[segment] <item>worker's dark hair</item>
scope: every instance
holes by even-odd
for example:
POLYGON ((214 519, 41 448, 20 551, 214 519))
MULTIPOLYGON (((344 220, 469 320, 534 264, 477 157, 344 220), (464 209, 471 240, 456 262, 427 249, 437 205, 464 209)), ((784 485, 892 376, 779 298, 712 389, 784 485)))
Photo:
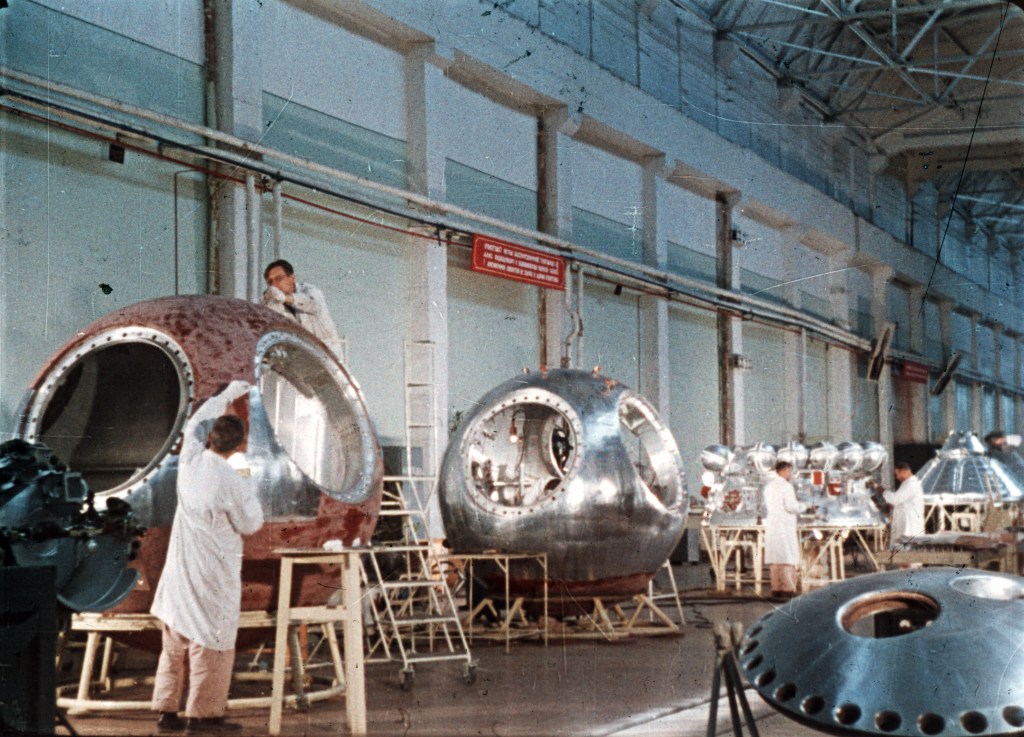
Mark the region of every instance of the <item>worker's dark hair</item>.
POLYGON ((989 444, 996 440, 1004 439, 1006 435, 1004 431, 1000 430, 993 430, 984 437, 984 441, 989 444))
POLYGON ((294 274, 294 269, 290 262, 284 259, 279 259, 268 264, 263 273, 263 274, 265 280, 271 270, 277 267, 281 267, 284 271, 286 275, 290 276, 294 274))
POLYGON ((786 469, 792 468, 792 464, 787 461, 778 461, 775 465, 775 472, 777 473, 786 469))
POLYGON ((900 461, 894 464, 894 470, 903 470, 912 472, 912 469, 908 462, 900 461))
POLYGON ((246 429, 244 421, 240 417, 233 415, 224 415, 216 419, 209 434, 209 442, 212 449, 219 453, 226 453, 234 450, 242 444, 246 436, 246 429))

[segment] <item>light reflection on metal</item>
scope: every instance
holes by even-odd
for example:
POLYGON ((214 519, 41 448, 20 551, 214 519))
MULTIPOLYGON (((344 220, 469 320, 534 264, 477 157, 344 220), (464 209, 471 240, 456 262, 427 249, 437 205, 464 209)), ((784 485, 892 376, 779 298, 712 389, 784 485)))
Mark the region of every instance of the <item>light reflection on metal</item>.
MULTIPOLYGON (((140 585, 117 610, 146 612, 162 566, 174 512, 178 441, 186 419, 200 404, 237 378, 254 386, 234 408, 249 420, 248 467, 268 523, 245 543, 243 609, 273 608, 277 573, 275 547, 318 547, 331 538, 350 544, 368 541, 375 525, 380 502, 383 467, 377 437, 357 384, 326 347, 298 324, 259 305, 223 297, 195 296, 156 299, 131 305, 95 321, 59 350, 33 382, 20 413, 19 435, 48 444, 87 480, 98 498, 126 498, 148 530, 139 555, 140 585)), ((301 600, 323 602, 331 594, 311 571, 301 583, 301 600)))
POLYGON ((959 568, 924 568, 865 575, 806 594, 764 616, 750 627, 739 647, 742 669, 765 701, 785 715, 812 728, 826 733, 959 737, 978 734, 997 735, 1019 734, 1024 724, 1024 653, 1020 646, 1020 620, 1024 612, 1024 578, 959 568))
POLYGON ((879 443, 871 441, 862 442, 863 454, 863 463, 862 470, 866 472, 871 473, 881 468, 888 459, 888 454, 884 446, 879 443))
POLYGON ((762 524, 764 513, 762 490, 776 460, 790 462, 794 471, 792 480, 802 507, 814 512, 800 517, 803 526, 871 526, 883 523, 884 519, 872 500, 868 482, 887 459, 885 448, 876 442, 860 444, 848 441, 835 445, 824 440, 807 448, 794 440, 775 448, 761 441, 749 447, 737 447, 726 455, 719 445, 710 446, 701 453, 701 460, 708 473, 705 521, 712 526, 756 527, 762 524))
POLYGON ((833 469, 841 473, 853 473, 860 469, 863 463, 864 454, 862 446, 852 442, 847 441, 839 443, 836 447, 836 457, 833 463, 833 469))
POLYGON ((813 469, 826 471, 830 470, 838 454, 836 447, 831 443, 827 441, 823 441, 813 444, 809 449, 809 456, 808 461, 809 467, 813 469))
POLYGON ((706 447, 701 453, 700 459, 704 468, 713 472, 719 472, 724 471, 729 464, 733 461, 734 455, 733 451, 726 446, 717 444, 706 447))
POLYGON ((758 442, 750 448, 746 450, 746 462, 752 471, 761 474, 765 474, 771 472, 774 468, 776 461, 776 451, 774 447, 766 443, 758 442))
POLYGON ((809 453, 805 446, 798 442, 794 441, 789 441, 780 447, 777 453, 777 460, 790 463, 796 470, 803 469, 807 464, 809 457, 809 453))
MULTIPOLYGON (((547 553, 550 578, 555 586, 580 595, 627 595, 640 592, 681 538, 688 502, 682 464, 673 436, 646 400, 619 383, 591 372, 561 369, 518 376, 483 396, 452 436, 443 461, 439 495, 448 544, 456 552, 547 553), (511 427, 516 427, 516 442, 511 442, 511 427)), ((513 572, 514 585, 527 589, 537 588, 536 571, 526 565, 513 572)))

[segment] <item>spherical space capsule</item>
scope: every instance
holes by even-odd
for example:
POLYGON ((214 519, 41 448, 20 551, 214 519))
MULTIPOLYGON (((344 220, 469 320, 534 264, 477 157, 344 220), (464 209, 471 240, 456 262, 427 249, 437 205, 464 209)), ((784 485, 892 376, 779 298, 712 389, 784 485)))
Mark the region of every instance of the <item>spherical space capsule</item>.
MULTIPOLYGON (((452 437, 443 461, 440 479, 440 505, 449 547, 456 552, 546 553, 552 595, 568 592, 575 596, 629 596, 641 592, 682 536, 688 503, 682 463, 674 438, 646 400, 619 383, 585 371, 562 369, 521 375, 499 386, 478 401, 452 437)), ((517 592, 528 595, 540 590, 540 571, 526 562, 514 566, 509 579, 517 592)))
POLYGON ((807 464, 809 456, 807 448, 802 444, 796 441, 788 441, 779 448, 777 452, 777 461, 790 463, 793 468, 797 470, 803 469, 807 464))
POLYGON ((700 455, 700 459, 703 467, 708 470, 714 472, 725 472, 735 456, 734 452, 726 446, 719 444, 712 444, 703 449, 700 455))
MULTIPOLYGON (((175 485, 181 432, 192 412, 236 378, 252 384, 247 397, 236 402, 235 410, 249 421, 249 443, 243 464, 253 479, 267 522, 262 530, 245 541, 243 567, 243 610, 271 609, 276 605, 277 559, 272 550, 282 547, 318 547, 330 539, 368 542, 376 522, 382 489, 382 461, 376 434, 356 383, 329 350, 306 329, 262 306, 224 297, 195 296, 154 299, 126 307, 95 321, 59 350, 34 380, 21 410, 18 431, 23 438, 47 444, 71 469, 80 473, 98 498, 121 497, 130 503, 139 523, 148 528, 136 563, 141 582, 114 611, 147 613, 163 565, 176 503, 175 485)), ((312 566, 296 585, 298 601, 323 604, 331 593, 312 566)))

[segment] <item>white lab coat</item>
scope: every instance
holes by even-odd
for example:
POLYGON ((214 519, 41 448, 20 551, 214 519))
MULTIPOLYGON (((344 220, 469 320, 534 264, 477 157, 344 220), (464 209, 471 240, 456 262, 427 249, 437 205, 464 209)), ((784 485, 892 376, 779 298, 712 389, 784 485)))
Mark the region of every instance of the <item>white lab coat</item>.
POLYGON ((232 650, 235 645, 241 602, 242 535, 255 533, 263 525, 263 514, 254 487, 220 456, 205 447, 210 422, 225 412, 228 402, 248 391, 248 384, 235 381, 221 394, 209 399, 192 417, 186 425, 177 474, 177 504, 165 564, 150 611, 172 629, 195 643, 214 650, 232 650))
POLYGON ((890 541, 905 540, 919 536, 924 534, 924 495, 922 485, 915 475, 911 475, 901 483, 896 491, 884 491, 883 497, 893 508, 890 529, 890 541))
POLYGON ((801 508, 797 500, 794 487, 790 482, 773 472, 764 488, 763 496, 766 513, 764 520, 765 538, 765 548, 764 563, 769 564, 799 565, 801 558, 797 526, 797 519, 801 508))
POLYGON ((321 290, 311 284, 296 282, 292 305, 288 305, 273 298, 271 289, 265 294, 264 302, 272 310, 295 320, 321 340, 335 355, 340 360, 342 356, 342 343, 326 304, 321 290))

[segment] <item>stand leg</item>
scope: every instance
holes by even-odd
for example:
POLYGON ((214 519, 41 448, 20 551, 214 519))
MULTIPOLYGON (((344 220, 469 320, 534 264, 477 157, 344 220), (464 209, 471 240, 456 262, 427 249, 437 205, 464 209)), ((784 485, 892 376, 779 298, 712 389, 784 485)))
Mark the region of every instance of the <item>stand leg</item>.
POLYGON ((292 667, 292 676, 293 686, 296 696, 296 704, 298 708, 308 708, 309 704, 305 694, 304 681, 304 671, 303 654, 297 626, 290 628, 289 634, 289 638, 292 667))
POLYGON ((737 703, 736 685, 734 684, 727 666, 728 654, 721 661, 720 666, 720 670, 724 672, 730 712, 731 723, 735 737, 743 737, 742 732, 742 724, 737 703))
POLYGON ((706 734, 706 737, 715 737, 717 729, 717 722, 718 704, 721 687, 721 667, 719 661, 716 665, 713 676, 709 707, 709 716, 706 734))
POLYGON ((746 724, 751 737, 759 737, 757 727, 744 690, 742 679, 735 661, 734 656, 730 653, 724 661, 725 668, 727 669, 727 678, 735 684, 736 691, 739 703, 741 707, 746 724))
POLYGON ((55 712, 55 719, 58 724, 66 729, 71 737, 78 737, 78 733, 69 722, 63 710, 57 709, 55 712))
POLYGON ((714 737, 717 725, 718 702, 723 678, 727 690, 733 733, 735 737, 743 737, 743 725, 745 721, 750 737, 759 737, 754 718, 745 694, 743 681, 736 663, 734 650, 742 638, 742 628, 738 623, 732 624, 720 622, 714 625, 716 649, 715 670, 713 676, 711 697, 707 730, 707 737, 714 737), (742 720, 740 713, 742 709, 742 720))

